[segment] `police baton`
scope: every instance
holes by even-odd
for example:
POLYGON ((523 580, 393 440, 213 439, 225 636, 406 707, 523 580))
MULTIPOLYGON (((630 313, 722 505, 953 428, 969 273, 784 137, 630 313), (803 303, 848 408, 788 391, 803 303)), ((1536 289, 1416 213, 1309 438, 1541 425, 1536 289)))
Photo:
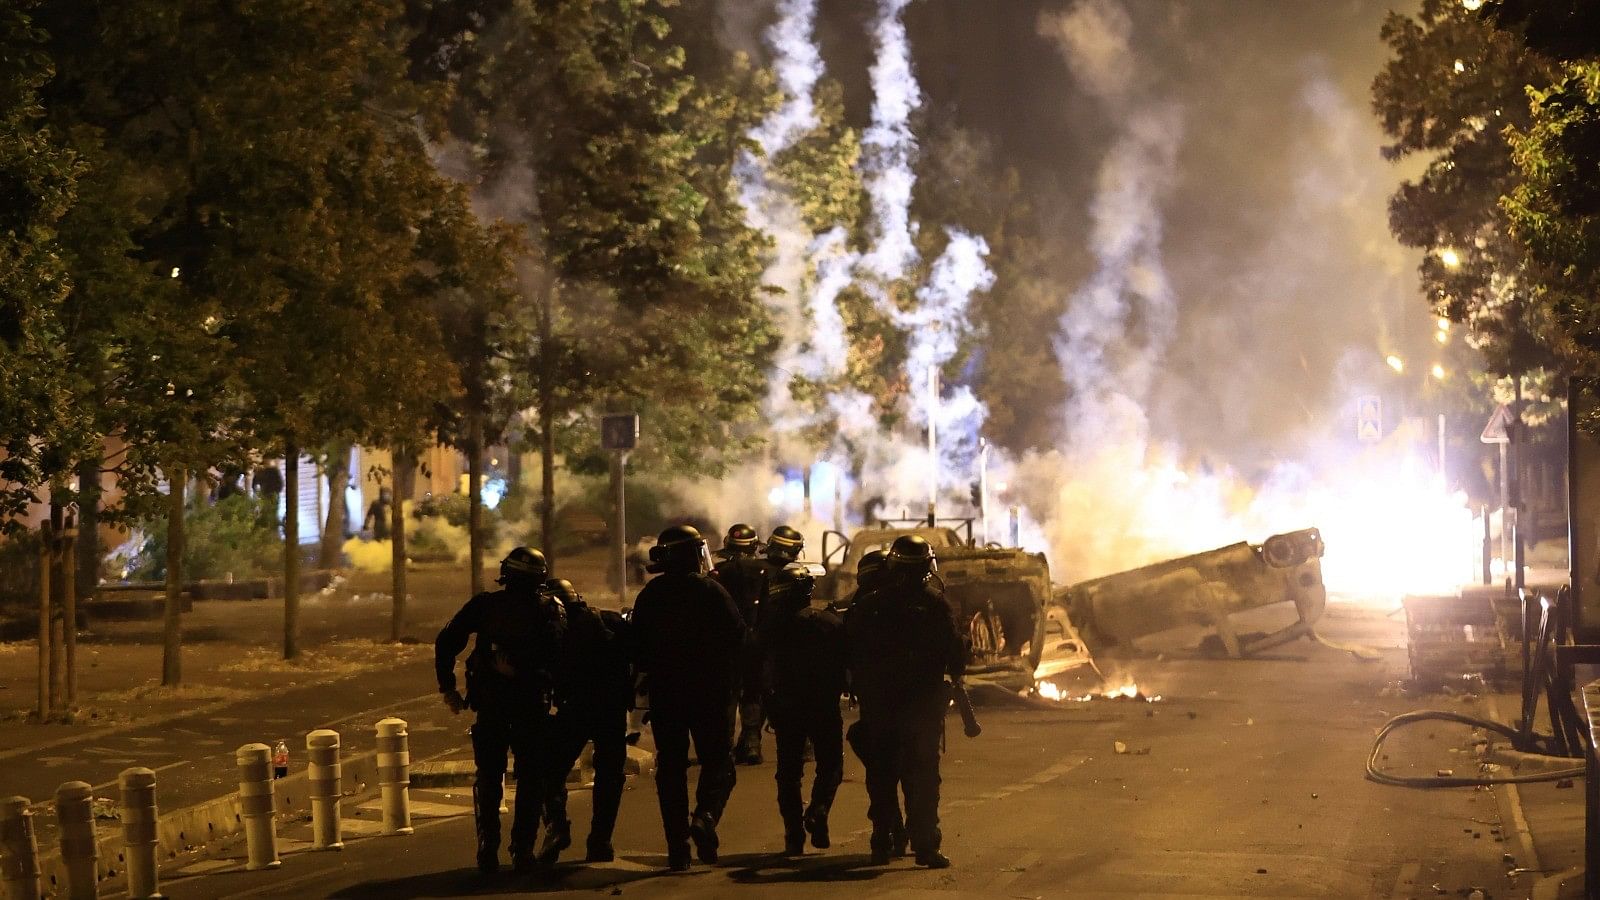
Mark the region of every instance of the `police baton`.
POLYGON ((977 719, 972 703, 963 685, 959 682, 950 682, 949 687, 951 695, 961 717, 965 736, 969 738, 975 738, 981 734, 982 728, 977 719))

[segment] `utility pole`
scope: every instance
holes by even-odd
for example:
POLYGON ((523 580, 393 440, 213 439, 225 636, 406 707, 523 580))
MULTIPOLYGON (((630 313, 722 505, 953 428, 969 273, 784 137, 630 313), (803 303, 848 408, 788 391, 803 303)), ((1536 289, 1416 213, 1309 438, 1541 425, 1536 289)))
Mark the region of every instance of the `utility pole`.
POLYGON ((614 517, 611 525, 614 560, 614 579, 620 602, 625 602, 628 585, 627 576, 627 561, 625 485, 625 464, 630 451, 636 448, 639 431, 639 417, 635 414, 603 415, 601 423, 601 448, 612 452, 612 491, 614 499, 614 517))

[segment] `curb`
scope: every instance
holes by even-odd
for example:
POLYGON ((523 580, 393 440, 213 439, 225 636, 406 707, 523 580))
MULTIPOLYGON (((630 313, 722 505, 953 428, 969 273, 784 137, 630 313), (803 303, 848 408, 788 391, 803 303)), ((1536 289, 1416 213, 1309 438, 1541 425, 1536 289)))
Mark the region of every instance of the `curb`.
MULTIPOLYGON (((172 860, 184 853, 243 832, 240 795, 236 791, 226 796, 160 815, 157 824, 157 838, 162 860, 172 860)), ((287 818, 308 815, 310 810, 308 772, 302 771, 274 781, 275 813, 280 822, 287 818)), ((377 753, 368 752, 342 758, 342 796, 348 800, 377 790, 377 753)), ((120 874, 123 861, 123 840, 118 826, 96 824, 97 881, 102 884, 120 874)), ((51 892, 65 887, 65 871, 58 848, 40 856, 41 871, 51 892)))

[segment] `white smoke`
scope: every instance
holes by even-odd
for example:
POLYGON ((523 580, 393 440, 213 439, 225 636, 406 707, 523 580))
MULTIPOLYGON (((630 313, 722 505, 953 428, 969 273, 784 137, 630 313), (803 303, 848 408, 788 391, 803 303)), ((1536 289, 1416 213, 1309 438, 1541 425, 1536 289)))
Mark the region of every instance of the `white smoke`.
POLYGON ((862 267, 885 282, 899 280, 919 258, 914 243, 917 228, 908 215, 916 175, 912 166, 917 146, 910 125, 910 116, 922 103, 921 91, 912 69, 907 33, 901 15, 910 0, 879 0, 879 15, 873 29, 876 57, 869 74, 873 97, 870 127, 864 132, 862 141, 867 165, 865 184, 873 210, 873 247, 862 257, 862 267))

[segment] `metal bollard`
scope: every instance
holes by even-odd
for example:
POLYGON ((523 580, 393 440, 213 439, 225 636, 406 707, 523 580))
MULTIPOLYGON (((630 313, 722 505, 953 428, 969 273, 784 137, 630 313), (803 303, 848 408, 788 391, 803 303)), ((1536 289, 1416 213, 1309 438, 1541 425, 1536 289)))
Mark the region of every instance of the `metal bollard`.
POLYGON ((239 747, 235 753, 239 774, 240 814, 243 822, 247 845, 247 869, 252 871, 280 866, 275 823, 274 778, 272 770, 272 748, 263 743, 251 743, 239 747))
POLYGON ((308 753, 308 780, 313 822, 313 848, 321 850, 343 850, 340 812, 342 768, 339 759, 340 738, 336 731, 321 729, 307 734, 306 744, 308 753))
POLYGON ((377 722, 377 764, 382 797, 383 821, 383 833, 393 835, 412 834, 409 804, 409 757, 407 723, 402 719, 391 717, 377 722))
POLYGON ((157 855, 158 835, 158 815, 156 799, 156 779, 154 771, 148 768, 134 767, 122 771, 119 776, 121 800, 120 810, 125 848, 124 855, 129 897, 135 900, 147 900, 160 897, 157 855))
POLYGON ((56 804, 59 829, 59 847, 67 882, 67 899, 72 900, 95 900, 98 896, 98 854, 97 837, 92 808, 92 787, 86 782, 74 781, 61 784, 56 791, 56 804))
POLYGON ((32 900, 42 896, 42 878, 36 837, 29 800, 19 795, 0 800, 0 879, 8 898, 32 900))

